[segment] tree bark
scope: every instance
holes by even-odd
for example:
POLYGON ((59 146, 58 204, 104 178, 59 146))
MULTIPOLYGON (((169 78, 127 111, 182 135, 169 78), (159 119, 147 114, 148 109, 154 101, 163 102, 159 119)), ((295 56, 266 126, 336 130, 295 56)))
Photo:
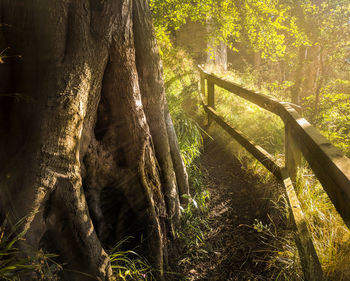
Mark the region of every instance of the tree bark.
MULTIPOLYGON (((10 24, 11 28, 2 31, 2 37, 14 52, 22 55, 22 59, 10 61, 1 66, 0 73, 12 77, 6 85, 1 85, 0 91, 20 92, 29 101, 16 103, 12 98, 1 101, 0 129, 3 134, 0 140, 0 201, 12 221, 26 218, 22 226, 26 231, 25 239, 19 247, 28 254, 43 248, 48 251, 57 253, 68 269, 89 274, 100 280, 112 280, 112 272, 106 251, 125 236, 133 236, 135 245, 140 243, 143 253, 158 270, 161 279, 166 253, 166 237, 169 230, 173 231, 180 213, 179 208, 180 195, 188 193, 187 174, 180 156, 171 120, 167 112, 161 67, 147 3, 140 0, 100 1, 96 0, 66 1, 44 1, 0 0, 0 21, 10 24)), ((70 280, 86 280, 83 274, 67 272, 60 277, 70 280)))
POLYGON ((189 189, 187 175, 182 159, 180 155, 175 132, 166 103, 164 84, 162 76, 162 67, 150 19, 151 18, 150 11, 146 8, 148 1, 140 1, 135 1, 134 10, 134 28, 136 52, 136 62, 139 75, 139 80, 145 112, 150 125, 150 129, 153 137, 157 158, 162 165, 169 168, 162 170, 162 176, 165 196, 168 207, 171 211, 170 215, 176 219, 179 215, 179 203, 176 194, 180 194, 180 200, 184 205, 186 202, 185 198, 181 196, 185 194, 189 196, 189 189))

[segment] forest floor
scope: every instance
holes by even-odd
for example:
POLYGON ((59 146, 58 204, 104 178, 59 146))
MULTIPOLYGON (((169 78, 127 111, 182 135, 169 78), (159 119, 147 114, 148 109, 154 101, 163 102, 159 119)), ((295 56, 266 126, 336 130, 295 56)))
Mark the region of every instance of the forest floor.
POLYGON ((257 177, 242 167, 241 163, 223 146, 213 140, 206 139, 203 152, 200 161, 201 170, 204 178, 204 182, 210 193, 210 198, 208 202, 207 226, 201 243, 182 253, 182 257, 177 263, 174 269, 182 275, 176 280, 200 280, 221 281, 237 280, 241 281, 248 280, 304 280, 300 276, 300 270, 293 246, 292 230, 286 216, 285 201, 281 195, 280 187, 277 182, 264 183, 257 177))

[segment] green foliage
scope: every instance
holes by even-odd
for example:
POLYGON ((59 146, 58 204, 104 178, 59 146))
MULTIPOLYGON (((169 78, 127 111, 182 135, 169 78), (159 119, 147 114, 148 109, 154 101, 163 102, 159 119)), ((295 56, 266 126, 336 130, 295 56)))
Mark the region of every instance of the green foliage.
POLYGON ((190 203, 182 211, 182 215, 180 221, 180 225, 176 232, 177 243, 181 250, 179 255, 180 263, 181 264, 189 263, 192 259, 199 259, 208 253, 202 248, 206 248, 205 241, 204 243, 205 234, 210 231, 209 221, 208 217, 207 200, 211 197, 202 180, 202 174, 196 162, 186 169, 188 170, 191 193, 190 203))
POLYGON ((338 147, 350 158, 350 80, 345 80, 337 79, 327 84, 324 88, 321 89, 321 93, 318 108, 315 110, 315 97, 311 96, 305 99, 305 105, 306 109, 305 114, 307 118, 311 120, 320 128, 322 132, 334 145, 338 147))
POLYGON ((288 46, 297 46, 310 44, 307 37, 306 33, 298 26, 296 17, 292 15, 292 10, 290 4, 286 1, 278 1, 266 0, 262 1, 248 0, 241 2, 230 0, 185 0, 169 0, 165 1, 159 0, 152 0, 150 4, 157 32, 159 41, 164 40, 164 34, 169 35, 169 32, 177 30, 188 21, 198 22, 209 25, 209 37, 217 44, 224 41, 232 50, 237 51, 235 43, 240 42, 250 46, 255 51, 261 51, 261 57, 273 60, 283 57, 286 53, 288 46), (164 30, 160 34, 159 30, 164 30))
POLYGON ((200 154, 200 149, 202 145, 202 138, 198 125, 194 120, 187 117, 185 113, 180 111, 179 115, 173 115, 174 120, 176 120, 174 125, 178 139, 181 154, 184 161, 186 167, 190 167, 193 162, 200 154))
POLYGON ((195 209, 205 210, 206 203, 205 202, 208 197, 208 193, 203 187, 200 170, 198 166, 198 161, 203 143, 202 135, 203 131, 195 120, 189 117, 188 113, 194 116, 197 114, 198 106, 198 82, 192 61, 182 50, 174 49, 163 54, 164 60, 164 75, 166 88, 166 92, 169 109, 171 115, 178 140, 180 151, 188 173, 191 192, 191 203, 185 211, 184 219, 188 215, 191 217, 190 213, 195 209))
POLYGON ((120 241, 109 251, 109 255, 112 268, 114 274, 118 280, 128 281, 129 280, 143 281, 148 280, 155 280, 152 273, 152 269, 147 261, 139 255, 134 251, 130 250, 121 250, 121 248, 127 241, 130 237, 124 239, 120 241))
POLYGON ((274 61, 285 56, 288 48, 289 47, 308 44, 308 40, 306 35, 296 23, 296 18, 292 15, 290 5, 283 1, 272 1, 267 0, 263 1, 246 1, 243 12, 245 16, 243 21, 241 24, 246 31, 246 44, 251 45, 254 51, 261 51, 261 58, 269 58, 274 61))
POLYGON ((181 50, 174 48, 163 53, 164 73, 164 77, 166 90, 166 94, 170 115, 171 115, 178 140, 180 150, 184 163, 189 170, 193 162, 200 154, 200 150, 202 146, 202 141, 201 130, 196 121, 188 116, 188 112, 196 110, 198 106, 197 95, 198 82, 197 82, 193 64, 190 58, 181 50))
POLYGON ((17 243, 23 240, 25 233, 25 231, 19 232, 20 227, 24 220, 23 218, 13 226, 12 225, 11 230, 5 229, 5 223, 0 228, 0 280, 19 281, 21 276, 30 276, 36 280, 50 280, 54 281, 58 279, 57 273, 62 270, 62 266, 53 260, 58 255, 45 253, 41 250, 35 253, 31 256, 24 256, 17 247, 17 243))
POLYGON ((23 237, 24 233, 16 234, 15 230, 18 228, 18 225, 15 225, 14 230, 9 233, 10 234, 5 234, 4 226, 2 226, 0 240, 0 257, 1 255, 0 264, 0 278, 6 280, 15 280, 19 278, 19 273, 24 271, 28 269, 34 269, 29 265, 31 261, 27 258, 23 258, 19 259, 16 256, 19 252, 18 248, 15 247, 15 244, 23 237))
POLYGON ((165 0, 150 0, 150 7, 153 13, 154 18, 154 22, 156 26, 162 26, 169 30, 175 30, 185 23, 188 18, 194 21, 203 20, 205 23, 206 16, 216 1, 210 0, 165 0))

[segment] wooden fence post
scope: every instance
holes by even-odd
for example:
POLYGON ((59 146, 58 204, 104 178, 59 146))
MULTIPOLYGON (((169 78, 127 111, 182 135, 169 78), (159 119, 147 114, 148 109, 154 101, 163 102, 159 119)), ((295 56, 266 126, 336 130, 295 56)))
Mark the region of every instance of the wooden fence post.
POLYGON ((299 148, 299 141, 296 135, 293 133, 292 128, 287 122, 285 125, 285 165, 287 169, 289 175, 293 182, 297 181, 296 180, 298 169, 301 165, 301 152, 299 148))
MULTIPOLYGON (((208 106, 214 109, 215 109, 215 98, 214 87, 214 83, 207 79, 207 84, 208 102, 208 106)), ((210 125, 212 120, 211 119, 208 113, 208 125, 210 125)))

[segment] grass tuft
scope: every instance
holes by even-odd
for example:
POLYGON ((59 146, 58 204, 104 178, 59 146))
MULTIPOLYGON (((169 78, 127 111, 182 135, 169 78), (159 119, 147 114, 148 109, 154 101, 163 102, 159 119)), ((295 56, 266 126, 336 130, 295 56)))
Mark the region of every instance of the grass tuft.
POLYGON ((54 261, 54 258, 58 256, 54 254, 44 253, 42 249, 31 255, 26 255, 17 248, 18 243, 24 240, 25 231, 20 231, 20 227, 26 218, 23 218, 14 225, 10 226, 9 225, 6 218, 0 229, 0 280, 19 281, 25 275, 27 279, 32 278, 36 280, 47 280, 54 281, 58 280, 58 273, 63 269, 61 265, 54 261))
POLYGON ((140 281, 150 280, 155 280, 154 277, 152 268, 146 260, 134 251, 130 250, 121 250, 122 246, 128 241, 130 237, 128 237, 118 242, 109 252, 109 255, 112 269, 114 274, 118 280, 129 281, 133 280, 140 281))

